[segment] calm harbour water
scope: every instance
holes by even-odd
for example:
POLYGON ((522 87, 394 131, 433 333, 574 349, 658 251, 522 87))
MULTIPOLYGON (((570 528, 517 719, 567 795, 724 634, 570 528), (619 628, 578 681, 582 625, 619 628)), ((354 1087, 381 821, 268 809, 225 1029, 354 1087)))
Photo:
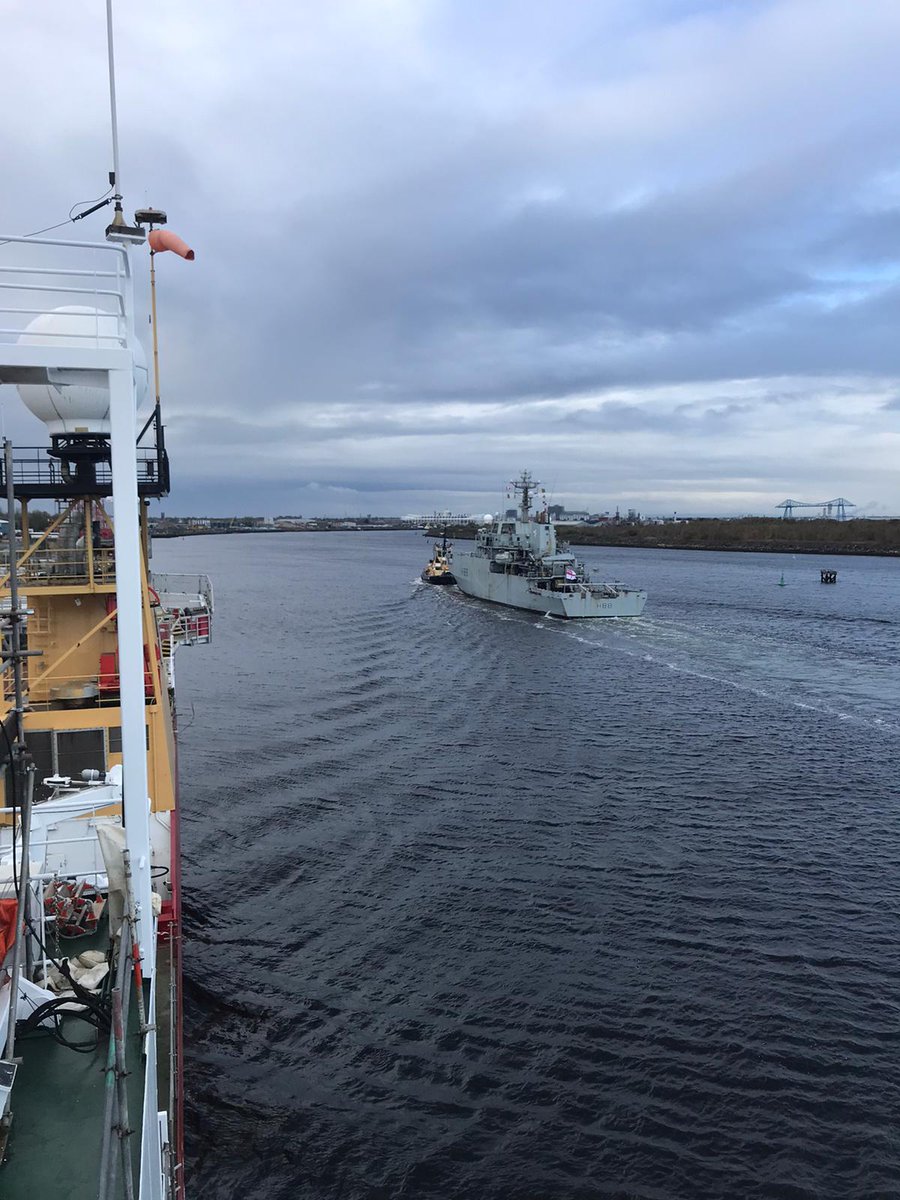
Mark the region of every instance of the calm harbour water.
POLYGON ((342 534, 212 536, 156 544, 155 569, 208 571, 216 585, 215 644, 178 655, 187 936, 188 1144, 193 1195, 199 1198, 566 1200, 591 1197, 867 1198, 900 1196, 900 560, 589 549, 585 560, 651 593, 643 619, 570 624, 486 605, 416 582, 430 545, 418 534, 342 534), (819 566, 837 566, 837 586, 819 584, 819 566))

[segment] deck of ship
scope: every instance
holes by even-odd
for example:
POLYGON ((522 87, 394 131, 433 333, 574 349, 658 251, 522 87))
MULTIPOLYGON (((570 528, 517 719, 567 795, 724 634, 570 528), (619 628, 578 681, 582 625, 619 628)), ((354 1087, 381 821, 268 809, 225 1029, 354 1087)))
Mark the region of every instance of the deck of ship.
MULTIPOLYGON (((94 1051, 81 1053, 60 1044, 48 1031, 40 1030, 18 1040, 15 1047, 20 1060, 16 1082, 13 1119, 5 1163, 0 1171, 0 1193, 4 1200, 32 1200, 36 1196, 57 1196, 72 1200, 96 1200, 106 1111, 108 1037, 103 1035, 94 1051)), ((132 990, 126 1035, 126 1083, 135 1196, 139 1191, 141 1139, 145 1081, 145 1065, 137 1004, 132 990)), ((169 1025, 168 1020, 169 956, 163 953, 158 956, 155 993, 161 999, 154 1019, 159 1031, 159 1066, 168 1062, 169 1025)), ((92 1032, 84 1022, 72 1017, 65 1019, 64 1032, 71 1041, 91 1040, 92 1032)), ((71 945, 72 954, 91 948, 106 949, 106 933, 71 945)), ((167 1108, 169 1081, 164 1069, 159 1076, 158 1111, 167 1108)), ((122 1195, 122 1157, 117 1150, 117 1186, 110 1195, 122 1195)), ((150 1003, 150 988, 144 984, 145 1003, 150 1003)))
MULTIPOLYGON (((78 1053, 59 1044, 49 1033, 40 1032, 18 1042, 22 1060, 16 1080, 14 1112, 7 1161, 3 1168, 2 1187, 3 1200, 34 1200, 35 1196, 65 1197, 69 1200, 96 1200, 98 1192, 98 1168, 105 1110, 107 1038, 91 1053, 78 1053)), ((129 1123, 136 1132, 131 1135, 135 1186, 137 1192, 140 1162, 140 1134, 144 1080, 136 1005, 130 1006, 127 1042, 129 1123)), ((66 1023, 67 1036, 80 1039, 87 1028, 82 1022, 69 1019, 66 1023)))

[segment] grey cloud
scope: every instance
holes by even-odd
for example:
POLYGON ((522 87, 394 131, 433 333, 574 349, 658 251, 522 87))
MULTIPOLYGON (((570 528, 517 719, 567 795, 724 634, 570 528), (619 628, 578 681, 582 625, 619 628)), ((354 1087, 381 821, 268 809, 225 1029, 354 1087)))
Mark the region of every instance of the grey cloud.
MULTIPOLYGON (((194 265, 159 260, 164 398, 177 485, 168 507, 288 507, 296 489, 319 483, 324 505, 343 487, 365 508, 410 496, 427 508, 454 501, 488 508, 498 479, 521 464, 570 481, 586 498, 605 455, 604 486, 655 496, 668 486, 684 510, 701 491, 765 496, 781 479, 827 483, 822 446, 841 447, 844 471, 886 504, 897 486, 865 436, 896 431, 899 295, 893 276, 900 195, 894 172, 900 111, 892 52, 900 22, 891 5, 848 8, 838 0, 776 0, 764 6, 677 2, 541 3, 392 5, 356 0, 300 8, 271 1, 261 22, 236 2, 174 15, 120 13, 121 119, 126 181, 132 203, 159 203, 199 253, 194 265), (772 418, 786 448, 763 444, 757 425, 772 418), (809 439, 818 439, 815 461, 803 459, 809 439)), ((20 166, 18 185, 4 194, 5 226, 34 229, 93 189, 108 167, 101 20, 93 27, 54 0, 45 10, 13 13, 6 29, 5 110, 32 111, 34 129, 0 134, 0 154, 20 166), (23 65, 39 50, 46 64, 40 88, 23 65)))

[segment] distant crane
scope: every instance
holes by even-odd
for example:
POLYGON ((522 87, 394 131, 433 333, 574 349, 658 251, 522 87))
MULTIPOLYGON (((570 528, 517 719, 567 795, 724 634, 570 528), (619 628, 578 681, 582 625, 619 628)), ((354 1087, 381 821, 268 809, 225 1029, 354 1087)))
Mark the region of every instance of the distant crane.
POLYGON ((842 497, 822 502, 805 502, 793 499, 788 499, 775 507, 783 510, 783 518, 792 519, 794 515, 794 509, 807 509, 811 508, 820 509, 822 517, 838 519, 842 521, 847 519, 847 509, 857 507, 854 503, 842 497))

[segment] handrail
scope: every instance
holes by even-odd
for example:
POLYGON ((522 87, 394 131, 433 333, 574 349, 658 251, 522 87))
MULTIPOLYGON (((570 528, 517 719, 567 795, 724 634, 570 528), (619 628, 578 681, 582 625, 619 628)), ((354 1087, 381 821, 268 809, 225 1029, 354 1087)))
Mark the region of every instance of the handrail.
POLYGON ((90 242, 74 241, 70 239, 37 237, 30 237, 19 235, 10 235, 0 234, 0 245, 11 243, 34 245, 48 245, 79 249, 93 249, 106 251, 120 255, 127 263, 128 258, 126 249, 122 246, 107 242, 90 242))
POLYGON ((145 677, 148 664, 151 677, 152 699, 156 705, 161 706, 163 693, 162 674, 162 665, 157 657, 157 653, 162 654, 159 649, 155 654, 152 648, 155 644, 158 648, 158 630, 151 609, 148 576, 145 563, 142 558, 141 568, 142 618, 144 642, 149 660, 149 664, 145 663, 145 677))
MULTIPOLYGON (((35 309, 16 307, 14 308, 0 307, 0 313, 9 314, 32 315, 45 315, 48 310, 41 308, 35 309)), ((64 335, 49 333, 45 336, 86 336, 84 335, 68 334, 64 335)), ((111 313, 105 314, 101 313, 100 315, 105 315, 114 316, 117 314, 111 313)), ((0 285, 7 288, 15 285, 0 285)), ((89 294, 100 294, 92 292, 89 294)))
MULTIPOLYGON (((109 333, 103 334, 84 334, 71 332, 65 333, 55 333, 51 332, 38 334, 28 334, 26 329, 3 327, 0 330, 0 335, 11 337, 14 336, 18 337, 24 334, 40 339, 40 344, 44 346, 53 346, 54 342, 50 340, 55 338, 80 339, 90 342, 96 342, 101 339, 112 340, 125 344, 126 338, 118 334, 109 333)), ((107 315, 117 320, 121 319, 119 315, 110 312, 100 315, 107 315)), ((41 315, 47 315, 54 310, 41 310, 41 315)), ((95 293, 86 293, 90 296, 95 293)))
MULTIPOLYGON (((73 500, 48 526, 38 539, 30 545, 21 557, 17 559, 16 570, 20 570, 23 565, 33 554, 49 537, 51 533, 55 532, 70 514, 78 502, 73 500)), ((4 589, 9 582, 12 569, 0 580, 0 589, 4 589)))
MULTIPOLYGON (((88 496, 97 499, 111 494, 112 475, 110 457, 95 461, 93 476, 87 479, 79 477, 67 463, 50 455, 46 446, 20 446, 15 450, 12 471, 17 497, 31 499, 65 499, 88 496)), ((135 447, 139 493, 145 496, 165 495, 169 485, 168 459, 162 434, 159 430, 153 444, 135 447)), ((0 484, 5 483, 4 466, 0 459, 0 484)), ((2 343, 0 343, 0 360, 2 360, 2 343)))
MULTIPOLYGON (((121 300, 122 296, 119 291, 112 289, 106 289, 71 287, 52 285, 13 283, 0 282, 0 288, 7 290, 49 292, 58 292, 66 294, 81 294, 88 293, 95 295, 111 296, 121 300)), ((87 273, 85 277, 90 278, 97 278, 91 273, 87 273)), ((0 271, 4 270, 0 264, 0 271)))
POLYGON ((113 998, 114 1002, 114 1018, 111 1026, 106 1066, 104 1117, 100 1155, 99 1200, 107 1200, 114 1193, 118 1154, 122 1156, 126 1192, 128 1188, 131 1164, 130 1145, 127 1140, 131 1131, 124 1128, 127 1111, 127 1096, 124 1092, 124 1075, 126 1066, 124 1052, 124 1037, 127 1026, 130 990, 127 968, 130 952, 120 931, 113 998), (124 1113, 120 1110, 124 1099, 126 1107, 124 1113))
POLYGON ((0 265, 0 269, 6 274, 44 275, 101 278, 118 278, 118 273, 114 271, 100 271, 92 269, 54 268, 24 267, 0 265))
POLYGON ((152 572, 149 581, 163 600, 166 593, 171 593, 177 595, 185 595, 196 594, 204 600, 211 612, 213 608, 213 590, 212 583, 208 575, 197 573, 193 574, 163 573, 152 572))
MULTIPOLYGON (((86 817, 102 815, 103 810, 116 806, 121 807, 121 794, 98 796, 89 800, 86 797, 94 797, 99 790, 113 788, 113 784, 99 783, 95 786, 84 786, 66 797, 59 797, 53 801, 53 819, 65 819, 70 815, 74 817, 86 817)), ((35 802, 35 812, 40 814, 49 800, 35 802)), ((56 839, 49 838, 47 844, 55 844, 56 839)))
POLYGON ((14 235, 0 238, 0 292, 12 295, 5 305, 15 305, 17 298, 23 302, 16 307, 4 307, 3 311, 23 318, 22 328, 0 327, 0 343, 18 342, 25 334, 25 342, 47 346, 94 344, 100 349, 115 344, 129 345, 134 334, 133 303, 133 278, 129 256, 125 247, 101 242, 79 242, 56 238, 28 238, 14 235), (117 324, 112 331, 98 327, 94 334, 87 334, 76 329, 70 332, 54 330, 29 331, 23 323, 71 304, 80 300, 96 309, 98 317, 108 317, 117 324), (105 258, 102 267, 97 257, 99 250, 114 255, 114 259, 105 258), (11 244, 15 252, 8 263, 2 250, 11 244), (40 252, 41 247, 60 248, 51 257, 40 252), (60 266, 47 265, 54 258, 62 261, 60 266), (36 294, 42 298, 29 304, 29 297, 36 294), (35 309, 35 305, 46 304, 44 309, 35 309))

